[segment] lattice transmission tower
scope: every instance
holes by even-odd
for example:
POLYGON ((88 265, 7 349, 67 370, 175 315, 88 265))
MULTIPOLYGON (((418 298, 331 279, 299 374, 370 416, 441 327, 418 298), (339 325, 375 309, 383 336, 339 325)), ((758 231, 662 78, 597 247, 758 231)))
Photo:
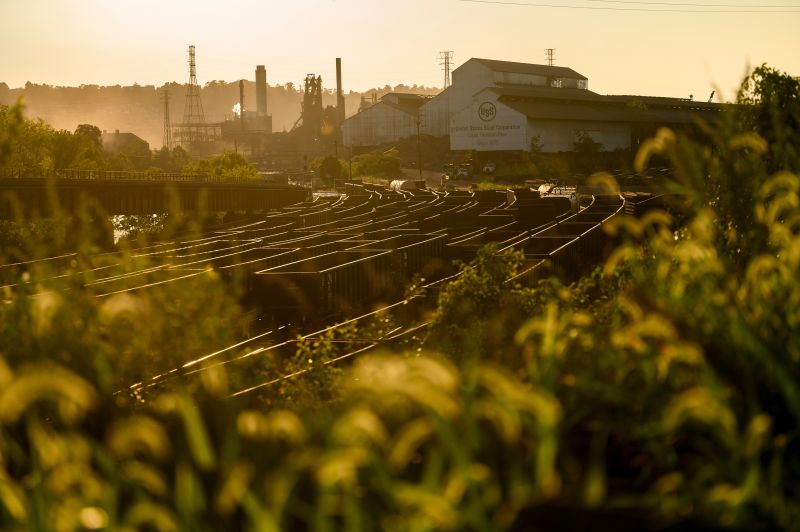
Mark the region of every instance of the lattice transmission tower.
POLYGON ((451 86, 451 68, 453 57, 454 51, 441 51, 439 55, 440 59, 440 67, 441 65, 444 72, 444 90, 451 86))
POLYGON ((170 97, 168 88, 164 88, 161 92, 161 97, 164 104, 164 119, 163 142, 163 147, 167 147, 171 151, 174 146, 173 142, 169 103, 170 97))
POLYGON ((545 49, 545 58, 548 66, 554 66, 555 60, 555 49, 553 48, 549 48, 545 49))
POLYGON ((197 81, 196 72, 195 45, 189 45, 189 54, 190 79, 186 94, 183 122, 180 129, 180 141, 181 145, 192 145, 208 141, 207 132, 200 93, 200 88, 197 81))

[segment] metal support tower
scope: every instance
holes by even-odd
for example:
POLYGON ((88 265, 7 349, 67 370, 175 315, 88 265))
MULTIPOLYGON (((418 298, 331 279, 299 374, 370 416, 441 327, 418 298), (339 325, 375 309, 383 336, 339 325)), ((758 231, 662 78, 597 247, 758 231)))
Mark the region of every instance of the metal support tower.
POLYGON ((553 48, 548 48, 546 49, 545 50, 545 58, 548 65, 549 66, 554 66, 555 60, 555 49, 553 48))
POLYGON ((310 138, 315 139, 319 137, 323 120, 322 88, 322 81, 321 76, 316 76, 313 74, 308 74, 305 79, 304 84, 304 94, 302 114, 302 124, 307 134, 310 138))
POLYGON ((451 86, 451 75, 450 77, 452 61, 454 52, 452 51, 441 51, 439 55, 441 62, 439 63, 442 68, 444 72, 444 90, 451 86))
POLYGON ((172 150, 174 146, 173 142, 171 122, 169 106, 169 101, 170 97, 168 88, 164 88, 161 92, 161 96, 164 104, 164 119, 163 142, 163 146, 171 150, 172 150))
POLYGON ((200 93, 200 88, 197 81, 196 72, 195 49, 195 45, 189 45, 190 82, 187 88, 183 121, 181 129, 180 141, 182 145, 190 145, 208 141, 207 133, 200 93))

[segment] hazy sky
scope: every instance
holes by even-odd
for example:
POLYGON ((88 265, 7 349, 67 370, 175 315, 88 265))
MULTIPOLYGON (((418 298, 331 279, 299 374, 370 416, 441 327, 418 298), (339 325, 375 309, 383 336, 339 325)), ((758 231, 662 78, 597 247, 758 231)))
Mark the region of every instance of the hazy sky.
POLYGON ((59 85, 102 84, 156 84, 188 81, 187 45, 196 44, 199 83, 216 80, 254 79, 255 64, 266 64, 269 84, 301 81, 307 73, 321 74, 325 87, 335 86, 334 57, 342 57, 345 89, 361 90, 380 85, 403 83, 441 86, 443 76, 438 63, 438 51, 454 50, 456 66, 473 56, 543 64, 545 48, 556 48, 556 64, 573 68, 589 78, 589 88, 600 93, 706 97, 716 85, 729 96, 749 65, 768 64, 800 76, 800 0, 671 0, 634 2, 629 0, 513 0, 515 5, 457 0, 241 0, 216 1, 150 0, 0 0, 0 79, 12 87, 23 86, 26 81, 59 85))

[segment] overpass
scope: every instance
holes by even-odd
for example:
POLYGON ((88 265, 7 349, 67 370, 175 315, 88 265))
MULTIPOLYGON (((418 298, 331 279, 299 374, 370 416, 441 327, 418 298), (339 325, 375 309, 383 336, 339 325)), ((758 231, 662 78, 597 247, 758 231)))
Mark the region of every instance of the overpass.
POLYGON ((149 174, 134 172, 68 172, 62 171, 53 176, 41 177, 0 176, 0 219, 13 219, 72 215, 85 208, 108 215, 124 215, 181 212, 198 212, 261 211, 278 208, 304 201, 309 198, 309 190, 299 187, 248 180, 220 180, 204 175, 164 174, 149 174))

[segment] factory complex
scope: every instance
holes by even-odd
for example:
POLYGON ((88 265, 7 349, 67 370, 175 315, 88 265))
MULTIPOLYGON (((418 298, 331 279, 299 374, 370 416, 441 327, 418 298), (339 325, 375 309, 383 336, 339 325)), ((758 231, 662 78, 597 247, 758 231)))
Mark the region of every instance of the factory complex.
POLYGON ((307 168, 314 158, 338 153, 341 148, 352 154, 394 144, 403 139, 425 135, 448 140, 450 151, 505 152, 570 152, 576 150, 577 143, 588 142, 599 151, 632 150, 663 125, 678 129, 694 129, 698 123, 716 122, 723 105, 686 98, 621 95, 601 95, 590 90, 587 77, 568 67, 506 61, 472 58, 452 71, 452 83, 446 69, 444 90, 435 96, 394 92, 362 99, 359 111, 346 119, 343 91, 341 58, 336 58, 336 105, 325 107, 322 100, 323 90, 322 77, 308 73, 303 84, 303 99, 299 117, 290 131, 275 133, 267 105, 266 69, 262 64, 255 67, 256 95, 254 109, 246 106, 243 80, 239 85, 239 100, 232 119, 214 123, 205 121, 196 75, 194 46, 189 46, 190 82, 187 89, 183 121, 174 127, 169 123, 168 95, 164 94, 164 146, 178 144, 199 155, 233 149, 268 168, 307 168))
POLYGON ((576 140, 589 137, 606 151, 633 148, 660 126, 691 127, 699 121, 714 121, 722 106, 714 103, 664 97, 601 95, 589 90, 588 78, 566 67, 472 58, 453 71, 451 85, 435 97, 391 93, 384 96, 375 104, 346 119, 341 127, 344 146, 362 148, 384 145, 419 133, 439 137, 449 136, 451 150, 500 151, 528 151, 559 152, 572 151, 576 140))

